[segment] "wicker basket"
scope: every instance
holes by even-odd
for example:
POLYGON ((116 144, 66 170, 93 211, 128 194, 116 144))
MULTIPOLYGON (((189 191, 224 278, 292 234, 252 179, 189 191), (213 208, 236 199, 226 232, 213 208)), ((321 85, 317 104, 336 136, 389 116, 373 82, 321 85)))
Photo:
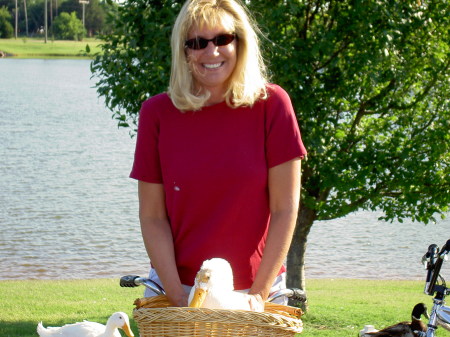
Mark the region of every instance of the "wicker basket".
POLYGON ((262 313, 238 310, 169 307, 166 298, 160 296, 153 298, 145 298, 145 304, 139 303, 142 299, 138 299, 135 303, 138 307, 132 312, 138 327, 141 337, 229 337, 249 336, 254 337, 277 336, 287 336, 291 337, 302 332, 301 310, 290 307, 270 304, 266 305, 266 311, 262 313))

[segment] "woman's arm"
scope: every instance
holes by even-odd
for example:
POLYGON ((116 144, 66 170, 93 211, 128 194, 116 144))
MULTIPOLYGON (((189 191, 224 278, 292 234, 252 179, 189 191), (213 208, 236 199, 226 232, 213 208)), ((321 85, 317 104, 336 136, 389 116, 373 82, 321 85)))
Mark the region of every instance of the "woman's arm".
POLYGON ((187 302, 188 296, 183 289, 176 266, 173 242, 173 238, 167 216, 165 204, 165 194, 162 184, 156 184, 139 181, 138 185, 139 201, 139 213, 142 235, 147 252, 153 266, 156 270, 169 299, 175 306, 187 306, 187 302))
POLYGON ((292 239, 296 223, 300 197, 301 159, 294 159, 269 169, 269 175, 268 180, 270 203, 271 216, 266 244, 263 254, 262 260, 249 294, 259 295, 264 302, 267 299, 272 285, 287 255, 292 239))

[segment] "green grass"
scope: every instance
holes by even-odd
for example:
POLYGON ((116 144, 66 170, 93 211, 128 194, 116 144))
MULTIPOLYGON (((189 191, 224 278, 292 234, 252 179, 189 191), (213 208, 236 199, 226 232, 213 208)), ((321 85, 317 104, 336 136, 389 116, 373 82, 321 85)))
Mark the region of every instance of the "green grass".
POLYGON ((10 56, 21 58, 69 58, 90 57, 86 52, 86 45, 89 45, 90 51, 90 55, 101 51, 99 45, 102 41, 91 38, 85 39, 82 41, 61 41, 59 40, 53 41, 49 39, 46 44, 43 39, 19 38, 17 39, 0 39, 0 50, 6 53, 10 56))
MULTIPOLYGON (((58 326, 86 319, 105 323, 110 314, 116 311, 124 311, 130 315, 132 329, 137 337, 138 329, 131 316, 134 299, 142 295, 143 288, 119 288, 118 280, 106 279, 91 280, 50 281, 44 280, 14 281, 0 281, 0 337, 23 336, 37 336, 36 326, 39 321, 43 321, 44 325, 58 326)), ((357 336, 358 331, 366 324, 372 324, 379 328, 404 320, 409 320, 412 307, 419 302, 424 302, 431 308, 431 297, 422 294, 423 282, 413 281, 322 280, 307 280, 308 289, 309 311, 303 318, 305 328, 301 336, 323 337, 327 336, 340 337, 357 336)), ((450 337, 450 333, 440 328, 438 332, 438 337, 450 337)))

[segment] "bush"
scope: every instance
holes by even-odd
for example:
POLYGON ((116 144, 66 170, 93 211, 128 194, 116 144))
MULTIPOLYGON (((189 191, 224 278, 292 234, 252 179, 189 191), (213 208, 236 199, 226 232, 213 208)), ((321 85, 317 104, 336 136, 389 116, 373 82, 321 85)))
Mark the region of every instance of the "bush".
POLYGON ((68 40, 73 40, 82 41, 86 33, 86 31, 81 21, 77 17, 75 12, 70 13, 63 12, 59 16, 55 18, 53 25, 53 31, 57 39, 68 40))
POLYGON ((14 29, 11 23, 10 24, 11 15, 8 10, 7 7, 4 6, 0 8, 0 38, 9 38, 13 37, 14 31, 14 29))

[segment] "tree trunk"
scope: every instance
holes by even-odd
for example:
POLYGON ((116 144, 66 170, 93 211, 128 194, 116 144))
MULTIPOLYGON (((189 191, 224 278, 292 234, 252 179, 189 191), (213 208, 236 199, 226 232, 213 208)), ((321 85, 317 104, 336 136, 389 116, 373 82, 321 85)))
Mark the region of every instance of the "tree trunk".
POLYGON ((307 244, 307 238, 313 223, 316 218, 316 212, 302 206, 299 212, 296 227, 287 260, 287 284, 288 288, 300 288, 306 291, 305 266, 305 255, 307 244))
MULTIPOLYGON (((316 212, 301 206, 299 212, 296 227, 287 260, 287 288, 299 288, 306 291, 305 264, 305 255, 307 244, 307 238, 313 223, 316 218, 316 212)), ((290 299, 289 304, 293 306, 300 307, 304 312, 308 312, 308 302, 301 302, 290 299)))
MULTIPOLYGON (((53 0, 50 0, 50 11, 49 9, 50 15, 50 27, 54 26, 53 25, 53 0)), ((53 30, 52 27, 51 30, 53 30)))
POLYGON ((17 0, 15 0, 15 39, 17 39, 18 35, 18 7, 17 0))
POLYGON ((45 5, 44 14, 44 22, 45 38, 45 43, 47 43, 48 37, 48 22, 47 13, 48 7, 47 0, 45 0, 45 2, 44 7, 45 5))
POLYGON ((23 0, 24 9, 25 19, 26 30, 26 34, 27 38, 29 36, 28 27, 28 22, 27 9, 26 0, 23 0))

